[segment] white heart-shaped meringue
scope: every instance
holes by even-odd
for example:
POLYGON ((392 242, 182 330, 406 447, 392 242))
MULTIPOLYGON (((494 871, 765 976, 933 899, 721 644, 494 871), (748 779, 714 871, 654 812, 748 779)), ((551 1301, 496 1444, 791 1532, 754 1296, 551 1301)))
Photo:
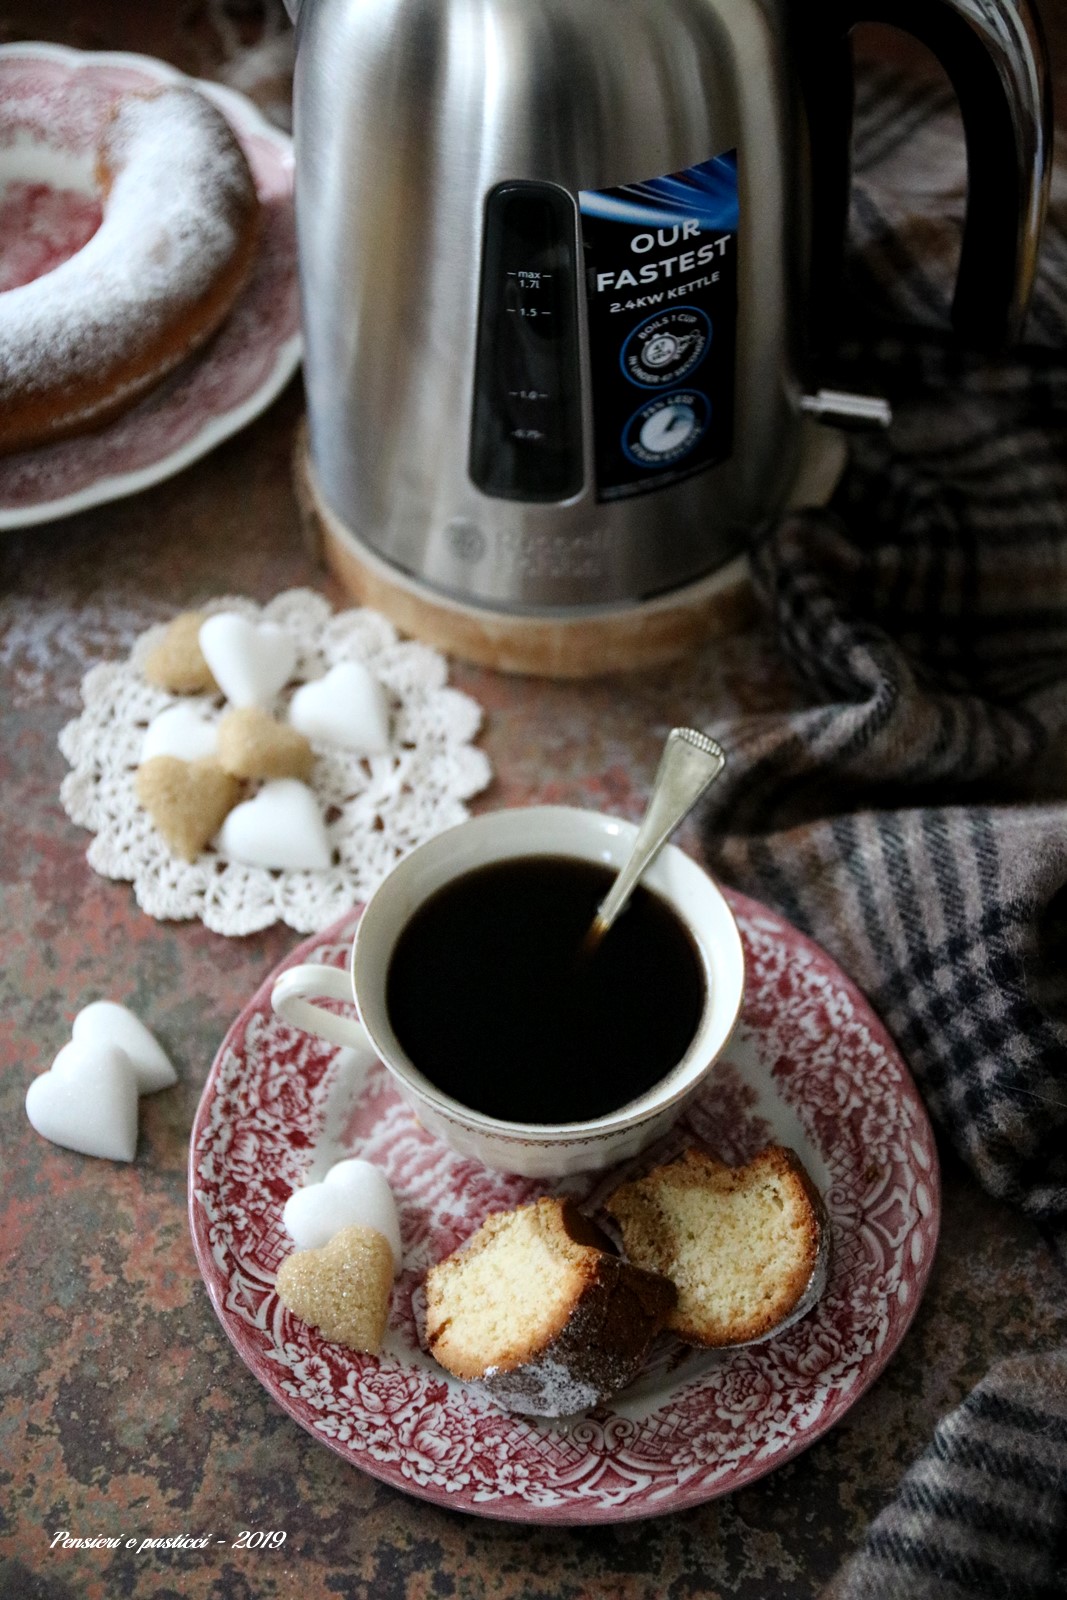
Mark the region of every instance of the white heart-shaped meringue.
POLYGON ((143 741, 140 760, 142 764, 156 756, 167 755, 190 762, 215 755, 217 747, 217 723, 206 716, 200 707, 186 703, 169 707, 158 714, 148 726, 143 741))
POLYGON ((289 709, 289 722, 309 739, 337 745, 363 755, 385 754, 389 749, 389 707, 383 686, 367 667, 358 662, 340 662, 322 678, 301 686, 294 694, 289 709))
POLYGON ((147 1027, 126 1007, 116 1002, 102 1000, 91 1003, 78 1013, 72 1025, 72 1043, 61 1050, 54 1065, 58 1065, 70 1050, 85 1046, 105 1047, 112 1046, 121 1049, 132 1064, 139 1094, 153 1093, 177 1083, 177 1074, 169 1058, 147 1027))
POLYGON ((138 1132, 138 1097, 136 1072, 127 1054, 116 1046, 93 1043, 66 1046, 51 1068, 29 1084, 25 1101, 28 1120, 39 1134, 57 1145, 92 1156, 127 1162, 135 1160, 138 1132))
POLYGON ((296 661, 297 647, 294 638, 284 628, 269 622, 254 623, 237 613, 221 612, 206 618, 199 631, 200 648, 216 682, 232 705, 239 707, 268 705, 291 676, 296 661))
POLYGON ((325 824, 317 800, 308 786, 296 779, 280 779, 265 784, 253 798, 235 807, 225 819, 216 840, 218 847, 228 859, 248 865, 281 870, 324 870, 332 865, 332 852, 325 824))
POLYGON ((353 1158, 337 1162, 321 1182, 308 1184, 292 1193, 283 1210, 283 1223, 300 1250, 317 1249, 326 1244, 343 1228, 356 1225, 374 1229, 385 1237, 393 1254, 395 1273, 401 1269, 402 1253, 399 1225, 395 1201, 387 1180, 381 1169, 364 1160, 353 1158))

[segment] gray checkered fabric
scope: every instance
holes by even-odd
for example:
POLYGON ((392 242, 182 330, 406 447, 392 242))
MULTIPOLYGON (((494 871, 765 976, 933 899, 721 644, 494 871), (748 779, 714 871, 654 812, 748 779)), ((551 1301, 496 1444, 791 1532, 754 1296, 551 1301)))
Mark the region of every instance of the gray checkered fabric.
MULTIPOLYGON (((794 514, 759 540, 753 558, 756 585, 807 701, 804 709, 714 727, 731 758, 706 820, 710 861, 726 880, 771 902, 828 948, 868 993, 908 1061, 938 1127, 990 1192, 1025 1211, 1067 1255, 1067 211, 1056 195, 1024 348, 993 363, 957 348, 947 325, 965 198, 965 161, 949 89, 881 70, 859 84, 847 332, 835 385, 889 396, 896 416, 888 435, 855 437, 848 472, 829 510, 794 514)), ((1067 1595, 1067 1355, 1051 1352, 1004 1364, 946 1421, 833 1589, 835 1600, 950 1600, 1067 1595)))
POLYGON ((874 1523, 864 1547, 825 1594, 824 1600, 1061 1600, 1067 1592, 1067 1572, 1063 1540, 1067 1502, 1067 1355, 1061 1353, 1002 1362, 937 1429, 932 1444, 906 1476, 893 1502, 874 1523))

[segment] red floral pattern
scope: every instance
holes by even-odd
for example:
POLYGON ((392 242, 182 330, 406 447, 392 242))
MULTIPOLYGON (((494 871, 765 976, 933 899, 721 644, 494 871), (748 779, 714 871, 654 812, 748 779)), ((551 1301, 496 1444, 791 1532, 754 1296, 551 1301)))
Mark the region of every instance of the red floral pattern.
POLYGON ((26 284, 61 264, 85 245, 99 226, 102 213, 98 200, 72 189, 57 189, 48 184, 11 181, 0 192, 0 293, 26 284))
MULTIPOLYGON (((551 1190, 554 1186, 494 1173, 451 1152, 419 1126, 379 1063, 355 1090, 344 1133, 351 1149, 383 1166, 398 1199, 405 1254, 381 1357, 359 1357, 327 1341, 282 1309, 272 1288, 278 1263, 291 1247, 280 1212, 323 1128, 337 1060, 331 1047, 284 1024, 270 1012, 268 981, 233 1026, 211 1071, 194 1128, 190 1154, 190 1215, 200 1267, 223 1325, 246 1363, 287 1412, 350 1462, 410 1492, 459 1509, 518 1520, 592 1524, 676 1510, 738 1488, 795 1455, 836 1422, 881 1371, 907 1330, 933 1261, 939 1212, 938 1170, 931 1130, 914 1085, 884 1030, 856 989, 823 952, 775 914, 741 896, 729 895, 745 944, 748 986, 740 1029, 696 1104, 666 1139, 621 1170, 556 1184, 592 1210, 618 1181, 697 1140, 731 1162, 743 1160, 771 1137, 795 1146, 824 1192, 835 1253, 826 1292, 815 1311, 765 1345, 713 1355, 660 1339, 641 1378, 608 1409, 556 1423, 512 1416, 444 1374, 418 1347, 421 1282, 427 1268, 471 1233, 487 1214, 551 1190)), ((356 916, 295 951, 287 965, 313 959, 344 966, 356 916)))

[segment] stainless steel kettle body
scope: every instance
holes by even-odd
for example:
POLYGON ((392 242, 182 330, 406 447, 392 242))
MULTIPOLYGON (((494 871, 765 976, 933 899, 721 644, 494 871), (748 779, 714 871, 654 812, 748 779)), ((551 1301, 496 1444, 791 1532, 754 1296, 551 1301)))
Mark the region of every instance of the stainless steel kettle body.
MULTIPOLYGON (((796 469, 803 411, 813 229, 825 229, 810 171, 821 138, 847 163, 848 119, 828 130, 821 92, 804 100, 796 0, 303 0, 296 77, 297 204, 312 462, 322 499, 359 542, 433 589, 492 609, 543 613, 618 606, 680 585, 717 567, 741 547, 747 532, 781 507, 796 469)), ((1024 174, 1031 213, 1044 183, 1040 142, 1043 83, 1000 85, 1012 112, 1013 170, 1024 174)), ((993 8, 993 0, 926 0, 936 11, 993 8)), ((843 226, 843 190, 828 202, 843 226)))

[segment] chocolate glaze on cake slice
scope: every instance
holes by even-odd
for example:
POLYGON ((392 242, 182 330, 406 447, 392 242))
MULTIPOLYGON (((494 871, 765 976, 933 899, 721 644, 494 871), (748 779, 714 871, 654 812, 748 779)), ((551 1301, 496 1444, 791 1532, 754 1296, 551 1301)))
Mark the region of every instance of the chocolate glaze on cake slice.
POLYGON ((431 1269, 426 1281, 426 1342, 431 1353, 455 1377, 477 1384, 509 1410, 540 1416, 566 1416, 602 1404, 633 1380, 674 1304, 675 1290, 664 1278, 620 1260, 606 1236, 569 1201, 546 1198, 515 1210, 490 1216, 464 1246, 431 1269))

